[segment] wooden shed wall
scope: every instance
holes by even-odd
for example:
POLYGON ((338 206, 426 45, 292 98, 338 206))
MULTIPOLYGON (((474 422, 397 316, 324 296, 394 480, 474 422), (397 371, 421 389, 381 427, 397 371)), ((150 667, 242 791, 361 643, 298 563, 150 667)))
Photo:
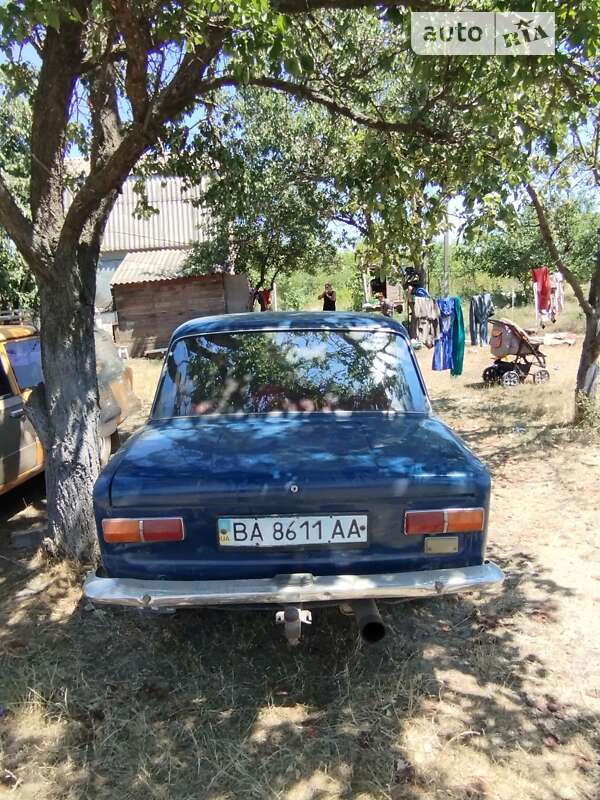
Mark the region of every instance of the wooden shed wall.
POLYGON ((226 311, 223 275, 215 275, 135 284, 117 285, 113 287, 113 292, 118 321, 115 337, 118 344, 127 346, 131 356, 143 356, 145 351, 167 346, 173 330, 179 325, 187 320, 199 316, 220 314, 226 311))

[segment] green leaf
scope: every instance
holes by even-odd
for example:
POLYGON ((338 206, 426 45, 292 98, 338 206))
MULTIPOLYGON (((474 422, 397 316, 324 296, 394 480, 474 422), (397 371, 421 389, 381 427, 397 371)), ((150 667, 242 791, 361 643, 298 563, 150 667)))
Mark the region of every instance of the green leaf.
POLYGON ((290 56, 284 59, 284 65, 285 69, 291 76, 296 77, 300 77, 302 74, 302 66, 300 60, 295 56, 290 56))
POLYGON ((299 58, 301 67, 301 72, 308 73, 313 72, 314 68, 314 61, 311 55, 307 53, 302 53, 299 58))
POLYGON ((60 28, 60 14, 58 9, 54 7, 51 7, 46 9, 44 13, 47 25, 53 28, 58 31, 60 28))

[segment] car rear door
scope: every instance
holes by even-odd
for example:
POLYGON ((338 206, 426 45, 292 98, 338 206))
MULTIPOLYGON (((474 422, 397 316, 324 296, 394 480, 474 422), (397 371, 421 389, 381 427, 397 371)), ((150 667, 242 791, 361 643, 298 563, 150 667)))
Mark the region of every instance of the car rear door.
POLYGON ((40 465, 38 441, 33 427, 25 415, 21 396, 15 393, 8 374, 8 363, 0 351, 0 491, 11 485, 18 483, 20 478, 40 465))

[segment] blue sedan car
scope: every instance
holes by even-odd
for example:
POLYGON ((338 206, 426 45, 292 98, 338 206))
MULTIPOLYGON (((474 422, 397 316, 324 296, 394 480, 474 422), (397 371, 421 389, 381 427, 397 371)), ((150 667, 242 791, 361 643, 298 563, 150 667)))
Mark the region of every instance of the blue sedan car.
POLYGON ((354 614, 361 633, 368 641, 380 640, 385 631, 375 601, 436 596, 497 584, 504 578, 499 567, 484 559, 491 483, 486 468, 443 422, 432 415, 427 393, 404 327, 389 318, 370 314, 325 312, 224 315, 191 320, 174 331, 165 359, 150 419, 111 460, 96 483, 95 506, 102 567, 86 579, 84 593, 93 602, 162 610, 206 606, 272 606, 290 642, 296 643, 315 606, 331 602, 354 614))

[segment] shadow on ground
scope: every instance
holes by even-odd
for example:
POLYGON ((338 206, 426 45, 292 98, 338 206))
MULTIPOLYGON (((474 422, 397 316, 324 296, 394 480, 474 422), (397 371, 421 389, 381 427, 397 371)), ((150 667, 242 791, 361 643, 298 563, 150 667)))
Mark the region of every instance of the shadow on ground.
MULTIPOLYGON (((81 576, 2 546, 0 566, 0 771, 9 769, 20 783, 15 796, 37 800, 122 799, 191 800, 548 800, 596 800, 600 795, 600 716, 597 702, 566 703, 554 672, 553 650, 542 647, 543 633, 569 627, 569 614, 582 591, 552 578, 535 542, 516 545, 497 536, 509 559, 491 553, 508 575, 498 594, 474 595, 383 607, 389 636, 377 647, 359 643, 353 622, 333 608, 316 610, 301 647, 289 650, 270 612, 189 612, 170 617, 145 617, 136 612, 89 610, 80 602, 81 576), (521 632, 535 623, 537 647, 528 648, 521 632)), ((576 434, 569 429, 540 424, 531 406, 524 414, 518 396, 482 388, 482 399, 442 397, 433 404, 449 421, 462 420, 461 435, 495 471, 527 470, 543 451, 559 448, 576 434)), ((545 465, 557 480, 561 461, 545 465)), ((527 501, 527 491, 518 495, 510 484, 516 503, 527 501)))
POLYGON ((600 792, 600 780, 586 757, 577 763, 572 753, 582 735, 599 746, 600 717, 585 711, 561 707, 548 693, 548 664, 538 655, 523 652, 515 639, 523 617, 539 616, 550 626, 571 591, 550 579, 531 553, 518 553, 505 567, 508 578, 499 593, 482 599, 469 595, 384 607, 389 636, 377 647, 360 644, 353 622, 333 608, 316 610, 315 623, 298 649, 288 649, 269 612, 185 612, 172 617, 148 617, 125 611, 87 611, 79 601, 78 577, 23 557, 0 562, 0 667, 3 677, 2 704, 10 711, 0 719, 3 763, 20 781, 22 798, 202 798, 208 800, 260 798, 315 800, 360 798, 497 798, 491 767, 510 772, 511 760, 523 753, 544 765, 534 789, 526 797, 565 800, 555 782, 560 752, 569 754, 574 786, 584 786, 574 798, 596 798, 600 792))
POLYGON ((542 417, 545 409, 543 404, 537 409, 530 404, 525 409, 518 398, 496 387, 484 387, 481 392, 488 397, 487 404, 477 402, 477 425, 470 427, 464 423, 473 413, 473 401, 469 399, 443 396, 436 399, 433 403, 434 412, 456 427, 462 440, 481 457, 492 471, 501 466, 517 465, 531 458, 538 458, 553 450, 558 451, 566 445, 579 442, 585 446, 589 444, 589 434, 576 428, 570 424, 542 423, 535 420, 542 417))

